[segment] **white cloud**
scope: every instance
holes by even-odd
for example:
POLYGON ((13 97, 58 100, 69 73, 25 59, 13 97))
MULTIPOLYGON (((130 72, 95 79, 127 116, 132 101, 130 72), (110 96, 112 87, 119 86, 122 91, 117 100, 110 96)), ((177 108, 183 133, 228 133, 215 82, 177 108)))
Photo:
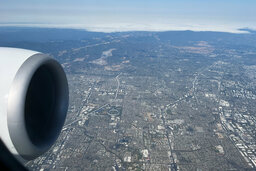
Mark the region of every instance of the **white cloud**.
POLYGON ((238 29, 245 28, 256 29, 256 26, 251 24, 244 25, 234 24, 225 25, 221 24, 193 24, 187 23, 189 24, 175 23, 123 23, 119 23, 115 22, 111 23, 110 22, 106 23, 102 22, 102 23, 80 24, 0 24, 0 26, 18 26, 39 27, 61 28, 65 28, 84 29, 89 31, 102 32, 114 32, 135 31, 172 31, 177 30, 175 31, 181 30, 202 31, 215 31, 220 32, 241 33, 246 33, 248 32, 240 30, 238 29))

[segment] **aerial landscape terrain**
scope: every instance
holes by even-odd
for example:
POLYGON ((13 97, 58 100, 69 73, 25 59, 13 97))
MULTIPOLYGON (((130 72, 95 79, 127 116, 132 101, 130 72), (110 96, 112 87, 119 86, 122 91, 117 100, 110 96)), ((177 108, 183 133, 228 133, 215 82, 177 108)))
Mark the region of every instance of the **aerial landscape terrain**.
POLYGON ((25 163, 25 166, 31 170, 104 170, 169 170, 173 171, 194 170, 202 171, 207 170, 256 170, 256 31, 244 29, 247 33, 204 32, 184 31, 150 32, 115 32, 111 33, 89 32, 84 30, 44 28, 0 27, 0 46, 30 49, 49 54, 61 63, 67 75, 69 85, 70 103, 66 121, 59 138, 53 147, 41 157, 25 163))

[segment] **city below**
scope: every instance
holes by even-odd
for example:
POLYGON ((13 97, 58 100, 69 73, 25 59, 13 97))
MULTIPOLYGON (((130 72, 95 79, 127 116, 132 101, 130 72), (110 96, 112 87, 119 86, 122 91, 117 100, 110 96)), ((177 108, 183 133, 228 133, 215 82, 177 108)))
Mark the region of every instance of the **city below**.
POLYGON ((67 29, 19 28, 0 27, 0 34, 3 38, 0 42, 0 46, 9 46, 35 50, 49 54, 59 61, 65 70, 69 81, 70 97, 70 104, 66 121, 59 138, 54 146, 42 156, 24 164, 31 170, 133 170, 170 170, 174 171, 183 170, 256 170, 256 32, 248 30, 248 34, 238 34, 218 32, 198 32, 186 31, 98 33, 67 29), (32 35, 29 39, 26 35, 32 35))

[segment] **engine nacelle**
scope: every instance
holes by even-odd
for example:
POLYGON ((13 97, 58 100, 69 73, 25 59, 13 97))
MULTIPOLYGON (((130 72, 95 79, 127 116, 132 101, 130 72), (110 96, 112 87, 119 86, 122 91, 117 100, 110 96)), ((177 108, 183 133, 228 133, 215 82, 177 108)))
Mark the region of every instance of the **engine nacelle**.
POLYGON ((64 70, 58 62, 52 58, 44 54, 37 52, 28 50, 13 48, 0 48, 0 137, 12 154, 19 156, 27 160, 33 159, 45 152, 54 144, 60 133, 65 120, 68 107, 69 96, 67 79, 64 70))

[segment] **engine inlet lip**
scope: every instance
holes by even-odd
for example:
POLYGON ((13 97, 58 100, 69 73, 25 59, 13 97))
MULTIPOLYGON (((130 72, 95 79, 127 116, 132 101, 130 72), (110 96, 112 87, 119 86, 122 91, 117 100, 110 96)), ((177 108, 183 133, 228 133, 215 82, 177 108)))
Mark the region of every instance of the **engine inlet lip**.
POLYGON ((33 55, 26 60, 18 70, 12 83, 8 98, 7 118, 9 134, 15 148, 21 157, 28 160, 33 159, 37 157, 49 149, 53 144, 58 137, 65 120, 68 107, 69 96, 67 79, 64 70, 58 62, 52 58, 46 55, 38 53, 38 54, 33 55), (26 97, 27 93, 31 80, 38 69, 43 65, 50 66, 54 71, 57 76, 58 89, 59 93, 57 110, 56 114, 58 119, 56 120, 55 135, 52 139, 47 142, 45 142, 41 145, 36 144, 32 141, 30 136, 27 130, 25 118, 25 109, 26 97))

